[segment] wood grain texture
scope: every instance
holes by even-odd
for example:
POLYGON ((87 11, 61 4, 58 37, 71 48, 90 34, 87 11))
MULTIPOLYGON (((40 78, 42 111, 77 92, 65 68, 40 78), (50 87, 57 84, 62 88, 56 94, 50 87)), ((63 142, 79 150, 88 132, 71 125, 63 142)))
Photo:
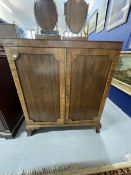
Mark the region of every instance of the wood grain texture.
POLYGON ((118 79, 113 78, 113 79, 111 84, 115 87, 119 89, 127 94, 131 96, 131 86, 127 84, 122 82, 123 81, 119 81, 118 79))
POLYGON ((92 119, 96 117, 97 116, 104 89, 108 75, 110 66, 111 64, 110 60, 108 60, 108 56, 93 56, 95 55, 88 56, 78 55, 73 63, 72 61, 71 74, 71 81, 70 110, 70 118, 73 120, 92 119))
MULTIPOLYGON (((122 44, 118 42, 117 43, 111 42, 98 42, 76 41, 53 41, 45 40, 47 41, 35 40, 14 40, 13 44, 11 40, 6 40, 5 47, 13 77, 16 85, 19 96, 27 123, 27 129, 32 131, 33 129, 37 129, 42 127, 65 126, 90 126, 99 129, 101 116, 108 93, 115 68, 117 61, 119 57, 120 48, 122 44), (23 76, 23 82, 28 76, 36 78, 31 80, 37 82, 32 85, 30 78, 27 82, 31 84, 31 85, 28 85, 28 91, 33 87, 34 91, 33 95, 37 96, 38 91, 40 101, 42 101, 42 104, 48 105, 47 110, 50 109, 48 114, 49 118, 45 115, 44 119, 39 118, 39 116, 32 120, 31 120, 26 100, 30 92, 28 92, 25 98, 24 88, 21 83, 20 76, 18 76, 19 72, 15 64, 19 61, 21 55, 26 55, 28 58, 20 59, 25 61, 24 66, 21 72, 24 72, 27 65, 35 71, 35 75, 30 71, 23 76), (54 100, 57 106, 58 104, 58 90, 59 92, 59 115, 57 110, 52 110, 49 105, 48 100, 53 99, 49 104, 52 104, 54 100), (50 99, 50 95, 45 104, 42 97, 47 95, 48 90, 53 94, 50 99), (38 90, 40 86, 44 87, 46 80, 48 89, 42 91, 41 92, 41 96, 39 94, 40 90, 38 90), (44 70, 49 76, 43 80, 44 74, 43 76, 44 70), (32 62, 29 61, 31 57, 34 58, 32 62), (37 75, 39 72, 42 76, 37 75), (59 78, 59 83, 55 84, 58 82, 58 76, 59 78), (17 58, 13 58, 12 54, 13 55, 17 58), (55 115, 50 115, 50 112, 55 115), (43 68, 44 64, 46 68, 43 68), (46 57, 48 59, 45 61, 46 57)), ((22 63, 20 63, 19 66, 21 70, 22 63)), ((37 111, 44 110, 42 108, 37 111)), ((41 113, 41 118, 42 116, 43 111, 41 113)))
POLYGON ((90 120, 95 118, 98 114, 99 108, 106 83, 106 82, 110 68, 111 62, 108 57, 107 55, 99 55, 100 53, 99 51, 95 52, 96 51, 92 51, 95 53, 94 55, 88 54, 87 50, 75 50, 68 50, 67 53, 67 72, 66 87, 67 91, 66 104, 67 104, 66 109, 66 118, 69 118, 73 120, 90 120))
POLYGON ((17 92, 21 105, 23 112, 25 118, 27 123, 29 123, 29 118, 26 105, 25 102, 22 90, 20 82, 18 75, 18 74, 14 60, 12 51, 10 50, 12 49, 6 48, 5 47, 7 57, 8 59, 9 66, 11 70, 11 72, 16 88, 17 92))
POLYGON ((86 20, 88 10, 88 6, 84 0, 78 0, 80 1, 72 0, 68 0, 65 4, 64 11, 65 15, 65 19, 66 23, 68 26, 71 32, 75 33, 79 33, 83 27, 86 20))
MULTIPOLYGON (((59 111, 59 115, 57 115, 58 121, 53 122, 50 118, 47 117, 47 120, 42 119, 42 121, 37 121, 37 118, 35 123, 48 124, 53 124, 57 123, 59 124, 63 123, 65 112, 65 83, 64 74, 65 70, 64 64, 65 60, 64 53, 64 49, 50 49, 44 48, 39 50, 39 49, 32 50, 27 48, 25 49, 21 47, 22 48, 14 48, 12 51, 8 48, 6 48, 6 50, 8 57, 9 64, 12 71, 12 73, 15 83, 22 107, 26 120, 27 123, 30 124, 34 124, 34 122, 30 117, 30 115, 28 109, 28 105, 26 101, 26 97, 28 100, 28 96, 29 94, 26 94, 27 96, 25 96, 22 84, 24 82, 24 78, 28 81, 29 80, 28 84, 29 82, 32 81, 33 81, 33 76, 31 80, 28 79, 32 77, 27 77, 27 76, 31 75, 30 73, 24 77, 23 76, 23 82, 20 79, 19 71, 17 67, 17 62, 19 61, 20 57, 20 55, 24 54, 29 55, 29 59, 31 55, 35 53, 36 57, 35 61, 37 61, 37 57, 41 56, 44 55, 46 56, 47 54, 47 61, 49 55, 54 55, 55 59, 59 62, 59 71, 57 75, 59 76, 59 99, 58 99, 60 102, 59 111), (18 58, 13 59, 13 55, 19 55, 18 58), (38 55, 39 52, 39 56, 38 55), (15 63, 16 61, 16 65, 15 63)), ((49 72, 48 71, 46 72, 43 68, 41 63, 41 70, 45 71, 45 75, 47 76, 49 72)), ((37 86, 34 83, 33 87, 34 85, 35 90, 37 90, 37 86)), ((52 79, 51 77, 47 77, 50 79, 47 81, 51 81, 52 83, 52 79)), ((20 68, 22 65, 22 63, 23 59, 21 59, 20 68)), ((26 65, 24 65, 23 71, 24 73, 26 65)), ((53 66, 54 65, 49 65, 52 69, 54 69, 53 66)), ((46 89, 48 92, 49 93, 51 89, 46 89)), ((41 84, 39 80, 39 82, 36 80, 38 84, 41 84)), ((31 92, 28 90, 31 96, 32 96, 31 92)), ((40 75, 42 73, 38 71, 37 71, 35 72, 39 72, 40 75)), ((31 85, 27 84, 29 85, 30 89, 31 87, 32 83, 31 85)), ((46 81, 46 86, 48 86, 47 82, 46 81)), ((35 93, 36 97, 38 92, 35 93)), ((31 68, 31 65, 29 65, 29 68, 31 68)), ((34 66, 34 70, 38 70, 35 68, 34 66)), ((30 60, 28 59, 28 57, 26 61, 30 60)), ((46 70, 48 69, 48 65, 47 67, 46 70)), ((31 91, 32 89, 29 90, 31 91)), ((40 97, 40 92, 39 95, 40 97)))
POLYGON ((62 40, 73 41, 87 41, 87 37, 63 37, 62 40))
POLYGON ((111 42, 99 41, 67 41, 60 41, 46 40, 42 40, 24 39, 5 39, 3 40, 4 46, 9 47, 31 47, 36 48, 34 47, 45 48, 76 48, 80 48, 85 49, 83 48, 90 49, 98 49, 111 50, 113 51, 114 49, 115 53, 116 53, 118 49, 118 55, 122 46, 122 42, 115 42, 109 41, 111 42))
POLYGON ((35 17, 37 22, 41 28, 42 29, 45 31, 53 31, 53 30, 55 27, 57 20, 57 12, 55 4, 53 0, 36 0, 34 8, 35 17))
POLYGON ((55 59, 54 55, 46 55, 48 54, 42 55, 38 55, 20 54, 20 56, 16 61, 16 65, 19 76, 23 91, 30 118, 34 121, 57 121, 57 120, 60 115, 60 91, 59 87, 60 83, 60 77, 59 62, 55 59))
POLYGON ((110 60, 112 60, 112 64, 111 64, 109 73, 107 79, 103 94, 103 95, 99 109, 97 120, 100 121, 101 116, 103 111, 107 96, 108 96, 109 91, 110 87, 114 72, 115 72, 115 69, 118 61, 119 55, 118 53, 118 55, 114 55, 112 52, 109 56, 110 60))
POLYGON ((35 39, 39 39, 50 40, 61 40, 61 35, 35 35, 35 39))

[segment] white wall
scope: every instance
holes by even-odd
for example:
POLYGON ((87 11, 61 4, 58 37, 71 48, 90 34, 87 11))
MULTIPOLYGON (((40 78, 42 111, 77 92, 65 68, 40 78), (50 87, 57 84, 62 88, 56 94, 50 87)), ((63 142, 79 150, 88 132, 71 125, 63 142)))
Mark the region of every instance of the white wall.
MULTIPOLYGON (((4 20, 9 23, 14 23, 14 21, 17 25, 22 26, 22 24, 19 19, 16 19, 18 18, 14 16, 13 13, 12 9, 9 8, 9 11, 0 4, 0 18, 4 20)), ((4 2, 5 4, 5 1, 1 0, 0 1, 0 2, 4 2)))

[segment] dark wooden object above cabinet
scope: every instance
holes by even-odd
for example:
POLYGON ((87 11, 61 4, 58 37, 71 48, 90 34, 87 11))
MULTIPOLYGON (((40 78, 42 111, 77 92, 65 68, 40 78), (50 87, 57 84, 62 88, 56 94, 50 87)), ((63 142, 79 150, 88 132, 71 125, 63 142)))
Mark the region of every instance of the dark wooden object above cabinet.
POLYGON ((11 73, 8 63, 7 58, 1 44, 0 55, 0 137, 14 137, 16 134, 18 130, 21 125, 24 118, 23 118, 21 106, 19 101, 18 97, 14 83, 11 73))
POLYGON ((53 0, 37 0, 35 1, 34 10, 35 18, 37 22, 43 31, 47 31, 49 32, 53 31, 54 27, 55 28, 58 18, 58 16, 56 6, 53 0))
POLYGON ((112 78, 119 55, 122 43, 118 42, 97 42, 75 41, 33 40, 24 40, 20 39, 12 40, 4 40, 5 48, 11 70, 19 96, 27 124, 27 130, 30 131, 41 127, 68 126, 83 126, 83 125, 95 127, 98 133, 101 125, 100 122, 101 116, 108 93, 112 78))
POLYGON ((74 0, 69 0, 65 3, 64 10, 65 20, 67 25, 69 28, 71 32, 75 33, 79 33, 82 29, 85 23, 87 17, 88 9, 88 4, 83 0, 76 1, 74 0))
POLYGON ((7 24, 1 23, 0 26, 0 43, 2 43, 2 39, 9 38, 23 38, 24 36, 24 31, 14 24, 7 24))

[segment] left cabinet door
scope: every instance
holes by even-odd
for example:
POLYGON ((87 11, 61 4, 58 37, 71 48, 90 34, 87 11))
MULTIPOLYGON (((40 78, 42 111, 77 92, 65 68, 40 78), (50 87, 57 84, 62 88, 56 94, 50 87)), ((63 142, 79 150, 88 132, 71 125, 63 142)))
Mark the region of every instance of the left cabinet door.
POLYGON ((26 119, 28 123, 33 122, 37 123, 41 122, 46 123, 60 123, 60 124, 64 123, 65 109, 65 57, 64 53, 65 53, 64 49, 56 48, 44 48, 18 47, 16 48, 7 49, 8 58, 13 77, 17 88, 18 93, 23 109, 26 119))

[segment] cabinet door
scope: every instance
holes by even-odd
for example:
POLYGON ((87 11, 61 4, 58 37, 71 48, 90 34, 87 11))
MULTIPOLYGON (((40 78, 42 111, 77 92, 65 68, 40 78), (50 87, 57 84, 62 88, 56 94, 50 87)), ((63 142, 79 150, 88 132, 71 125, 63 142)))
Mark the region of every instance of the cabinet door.
MULTIPOLYGON (((66 121, 69 122, 73 121, 76 122, 81 120, 81 121, 85 122, 91 120, 93 120, 97 118, 100 111, 100 108, 105 90, 107 86, 107 81, 109 78, 112 62, 112 57, 108 55, 112 52, 107 50, 103 51, 104 50, 92 49, 68 49, 67 51, 66 78, 66 121)), ((108 82, 109 86, 110 82, 108 82)))
POLYGON ((54 48, 27 48, 22 47, 18 48, 11 49, 12 53, 13 54, 9 54, 8 57, 13 76, 17 89, 26 119, 28 123, 33 122, 37 123, 48 122, 49 124, 54 122, 63 123, 65 112, 65 80, 64 76, 65 74, 64 70, 65 58, 64 53, 65 53, 64 49, 54 48), (13 59, 14 56, 14 61, 13 59))

